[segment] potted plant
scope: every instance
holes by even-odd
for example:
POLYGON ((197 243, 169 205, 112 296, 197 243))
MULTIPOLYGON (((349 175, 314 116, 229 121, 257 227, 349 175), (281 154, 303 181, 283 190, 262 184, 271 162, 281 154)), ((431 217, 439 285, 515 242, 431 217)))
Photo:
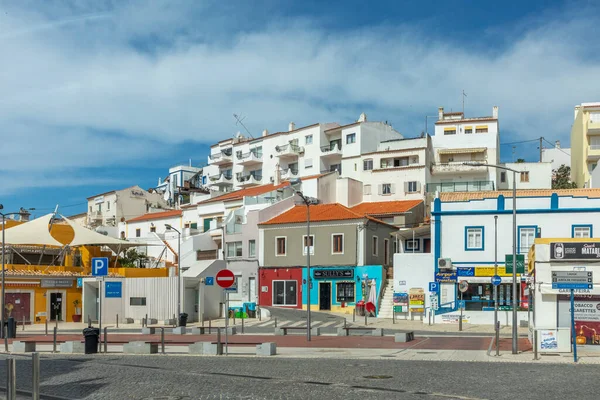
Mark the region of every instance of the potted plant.
POLYGON ((73 322, 81 322, 82 315, 81 314, 81 308, 79 307, 80 303, 81 302, 77 299, 73 301, 73 305, 75 306, 75 314, 72 316, 73 322))

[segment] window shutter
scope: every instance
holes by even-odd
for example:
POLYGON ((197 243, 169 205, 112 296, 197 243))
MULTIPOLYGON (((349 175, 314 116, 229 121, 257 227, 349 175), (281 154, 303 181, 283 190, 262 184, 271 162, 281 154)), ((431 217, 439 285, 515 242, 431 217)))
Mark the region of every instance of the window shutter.
POLYGON ((383 194, 383 186, 384 185, 380 184, 378 186, 378 194, 381 195, 383 194))
POLYGON ((393 184, 390 184, 390 194, 394 194, 395 192, 395 184, 391 183, 393 184))
POLYGON ((416 184, 416 188, 417 192, 420 192, 421 190, 421 182, 417 181, 416 184))
POLYGON ((409 184, 408 182, 404 182, 404 191, 406 194, 409 190, 409 184))

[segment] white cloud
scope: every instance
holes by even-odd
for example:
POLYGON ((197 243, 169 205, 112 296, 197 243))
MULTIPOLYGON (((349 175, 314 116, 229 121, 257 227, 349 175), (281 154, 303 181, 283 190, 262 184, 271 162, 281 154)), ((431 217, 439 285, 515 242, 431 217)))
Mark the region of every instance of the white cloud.
POLYGON ((413 27, 377 27, 335 34, 301 21, 286 20, 251 31, 236 31, 236 24, 215 27, 227 20, 208 3, 193 10, 167 2, 114 2, 74 2, 51 7, 40 5, 11 9, 0 22, 0 53, 4 58, 0 72, 0 139, 13 150, 4 158, 1 170, 57 173, 65 169, 132 163, 154 156, 161 146, 190 139, 210 143, 236 132, 232 113, 247 115, 245 122, 257 135, 264 127, 273 132, 284 128, 291 119, 299 125, 323 121, 348 122, 364 110, 371 119, 392 120, 397 129, 410 136, 421 132, 425 115, 435 115, 438 106, 460 109, 462 89, 468 93, 467 110, 468 115, 490 115, 493 104, 500 107, 501 129, 524 138, 540 137, 567 140, 575 103, 598 100, 600 91, 598 43, 578 39, 594 25, 592 15, 561 15, 559 20, 538 21, 505 48, 487 52, 428 36, 413 27), (106 137, 105 131, 120 133, 106 137))

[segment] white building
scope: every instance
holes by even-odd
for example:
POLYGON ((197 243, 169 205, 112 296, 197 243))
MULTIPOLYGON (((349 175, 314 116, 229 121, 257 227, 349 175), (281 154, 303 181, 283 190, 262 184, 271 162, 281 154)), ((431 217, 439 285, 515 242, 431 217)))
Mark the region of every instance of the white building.
POLYGON ((494 168, 490 168, 484 165, 480 166, 469 166, 464 163, 498 164, 500 159, 499 148, 499 130, 498 107, 493 107, 492 116, 471 118, 465 118, 462 112, 445 113, 441 106, 438 111, 438 120, 435 124, 435 134, 432 138, 434 153, 434 163, 431 167, 431 180, 428 184, 427 192, 431 193, 440 192, 496 190, 499 172, 494 168))
POLYGON ((379 142, 403 137, 389 125, 381 122, 367 122, 366 114, 362 114, 357 122, 342 126, 336 123, 316 124, 296 129, 294 123, 290 123, 288 131, 269 134, 266 129, 260 138, 251 139, 239 134, 234 138, 225 140, 211 146, 211 153, 208 159, 209 166, 205 168, 204 174, 207 178, 206 182, 210 189, 224 191, 272 183, 277 184, 281 181, 293 178, 311 176, 325 172, 338 171, 341 176, 355 179, 359 169, 344 170, 342 160, 376 151, 379 142))
MULTIPOLYGON (((548 162, 542 162, 540 163, 506 163, 501 165, 519 172, 516 174, 517 186, 516 184, 517 189, 552 189, 552 164, 548 162)), ((511 171, 499 170, 498 190, 508 190, 513 188, 513 174, 511 171)))
MULTIPOLYGON (((466 302, 466 319, 472 323, 493 323, 493 306, 491 278, 494 274, 495 231, 497 233, 498 275, 503 279, 499 289, 499 304, 502 310, 501 321, 502 325, 510 324, 510 310, 513 303, 511 285, 513 276, 505 271, 505 255, 512 254, 512 191, 494 192, 483 192, 441 193, 435 201, 431 224, 432 255, 396 254, 394 258, 394 284, 396 292, 405 293, 411 289, 423 289, 428 292, 429 282, 437 282, 440 287, 438 302, 440 306, 439 314, 435 318, 436 322, 456 322, 458 293, 456 281, 466 280, 469 284, 469 290, 463 295, 466 302), (452 269, 440 272, 441 259, 452 269), (497 232, 495 228, 495 216, 497 216, 497 232)), ((600 226, 595 226, 600 213, 600 189, 573 189, 569 190, 521 190, 517 192, 517 254, 524 254, 527 263, 529 251, 536 238, 561 237, 591 238, 600 226)), ((520 303, 519 320, 527 320, 528 299, 525 295, 525 277, 520 277, 518 299, 520 303)), ((427 298, 426 307, 430 304, 427 298)))
POLYGON ((145 214, 154 209, 169 209, 168 205, 160 193, 151 193, 137 186, 133 186, 125 189, 111 191, 93 196, 87 198, 88 204, 88 209, 87 222, 89 227, 94 229, 99 232, 104 232, 110 236, 115 237, 121 237, 118 227, 119 223, 145 214))
POLYGON ((570 167, 571 165, 571 148, 562 148, 560 142, 556 140, 554 148, 542 148, 542 162, 547 162, 551 163, 552 170, 557 170, 563 165, 570 167))
POLYGON ((178 207, 182 205, 198 202, 204 197, 208 197, 209 193, 208 188, 204 186, 206 178, 204 176, 204 183, 202 174, 203 168, 191 166, 191 159, 189 165, 177 165, 169 169, 169 175, 163 179, 159 178, 158 184, 154 190, 162 194, 165 201, 172 207, 178 207))

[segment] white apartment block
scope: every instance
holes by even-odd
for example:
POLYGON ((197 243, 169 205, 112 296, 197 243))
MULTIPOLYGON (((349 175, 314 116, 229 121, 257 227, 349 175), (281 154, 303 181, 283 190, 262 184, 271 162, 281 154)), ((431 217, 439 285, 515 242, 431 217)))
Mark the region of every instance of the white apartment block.
MULTIPOLYGON (((552 189, 552 164, 548 162, 542 162, 540 163, 506 163, 501 165, 519 172, 516 173, 516 189, 552 189)), ((499 178, 497 186, 497 190, 508 190, 513 188, 513 172, 509 171, 499 170, 499 178)))
POLYGON ((499 150, 499 134, 498 107, 493 107, 492 116, 482 117, 465 118, 462 112, 445 113, 441 106, 438 111, 438 120, 435 124, 435 134, 432 138, 434 153, 434 163, 431 168, 431 179, 427 186, 427 192, 477 191, 496 190, 498 180, 499 170, 484 165, 480 166, 469 166, 464 163, 498 164, 500 159, 499 150))
POLYGON ((99 232, 103 232, 112 237, 121 237, 118 227, 119 223, 145 214, 149 212, 153 209, 169 209, 168 205, 160 193, 151 193, 137 186, 133 186, 128 188, 120 190, 116 190, 100 194, 87 198, 88 203, 87 222, 89 227, 99 232))
POLYGON ((560 141, 555 141, 555 148, 542 148, 542 162, 547 162, 551 163, 552 170, 557 170, 563 165, 570 167, 571 165, 571 148, 561 148, 560 141))
POLYGON ((326 172, 337 171, 341 176, 354 178, 355 170, 343 171, 342 160, 349 157, 358 157, 362 154, 376 151, 379 143, 386 140, 403 138, 401 134, 396 131, 388 124, 380 122, 367 122, 366 114, 362 114, 357 122, 342 126, 336 123, 316 124, 296 129, 294 123, 290 123, 288 131, 269 134, 266 129, 260 138, 250 139, 238 134, 236 138, 228 139, 211 146, 211 153, 208 159, 209 166, 204 169, 206 184, 213 190, 228 191, 271 183, 275 183, 292 178, 311 176, 326 172))
POLYGON ((208 194, 208 190, 202 190, 203 186, 203 178, 202 174, 203 168, 192 166, 191 159, 188 165, 179 165, 169 168, 169 175, 163 179, 159 178, 158 183, 155 190, 163 195, 164 200, 171 206, 180 206, 184 204, 188 204, 193 201, 196 194, 208 194))

